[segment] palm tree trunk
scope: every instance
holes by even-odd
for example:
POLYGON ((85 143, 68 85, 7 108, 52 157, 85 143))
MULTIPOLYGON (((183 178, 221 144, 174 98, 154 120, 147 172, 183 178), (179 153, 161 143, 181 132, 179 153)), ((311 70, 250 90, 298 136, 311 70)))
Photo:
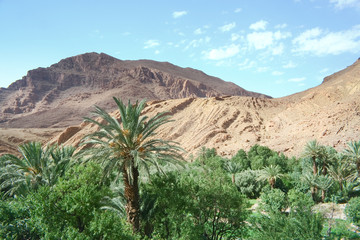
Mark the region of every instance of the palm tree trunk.
POLYGON ((125 198, 127 202, 125 209, 126 211, 127 217, 127 221, 132 225, 132 229, 134 233, 138 233, 140 230, 140 208, 139 199, 140 199, 139 195, 138 180, 139 172, 137 168, 135 167, 132 168, 132 180, 133 180, 132 184, 130 184, 130 180, 125 166, 123 168, 123 177, 125 188, 125 198))
POLYGON ((235 184, 235 174, 232 174, 232 183, 235 184))
POLYGON ((326 191, 324 190, 322 190, 321 201, 323 204, 325 200, 326 191))
POLYGON ((359 177, 360 175, 360 160, 358 159, 356 163, 358 174, 359 177))
MULTIPOLYGON (((316 159, 314 156, 312 160, 313 162, 313 175, 316 176, 318 171, 316 163, 316 159)), ((318 189, 317 188, 315 185, 313 188, 314 193, 313 194, 313 200, 315 195, 316 194, 318 189)))

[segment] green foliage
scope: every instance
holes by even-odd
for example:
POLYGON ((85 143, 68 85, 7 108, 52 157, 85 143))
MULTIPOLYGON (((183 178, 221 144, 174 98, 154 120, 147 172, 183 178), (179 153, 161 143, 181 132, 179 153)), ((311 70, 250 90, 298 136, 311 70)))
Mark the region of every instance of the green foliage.
POLYGON ((347 217, 351 219, 351 220, 356 226, 360 227, 360 197, 356 197, 351 199, 350 200, 346 206, 345 211, 347 217))
POLYGON ((247 153, 242 149, 241 149, 231 158, 231 162, 237 163, 240 166, 240 170, 243 171, 249 169, 251 167, 251 163, 247 156, 247 153))
POLYGON ((38 189, 39 187, 44 185, 51 186, 55 184, 59 177, 63 176, 70 165, 70 160, 76 148, 69 146, 62 147, 54 146, 49 146, 43 149, 41 143, 37 142, 29 142, 19 146, 20 158, 14 155, 8 154, 1 156, 0 161, 0 166, 1 170, 0 175, 0 189, 5 192, 3 193, 8 196, 19 195, 26 195, 29 191, 38 189))
POLYGON ((125 240, 131 237, 128 232, 122 233, 122 226, 121 219, 114 213, 100 210, 101 201, 104 196, 112 195, 110 189, 102 183, 102 173, 101 169, 98 165, 90 164, 86 166, 77 166, 67 172, 64 178, 60 179, 56 185, 51 188, 46 186, 41 188, 36 192, 34 192, 28 196, 28 202, 32 218, 42 226, 44 231, 44 238, 49 239, 114 239, 113 237, 123 236, 125 240))
POLYGON ((200 239, 206 236, 207 239, 215 239, 239 237, 242 235, 243 227, 247 214, 246 208, 247 204, 244 199, 224 173, 219 171, 211 171, 198 169, 197 171, 189 171, 181 173, 172 172, 167 174, 167 176, 157 176, 152 178, 151 184, 144 186, 146 190, 144 190, 157 197, 156 208, 152 221, 154 230, 154 234, 166 239, 200 239))
POLYGON ((260 213, 258 215, 254 215, 249 219, 250 227, 250 235, 249 239, 304 239, 321 239, 321 233, 323 226, 323 222, 324 220, 322 216, 311 211, 311 202, 307 196, 300 192, 290 191, 289 202, 291 207, 289 213, 283 211, 287 206, 286 195, 278 189, 273 189, 268 192, 263 194, 261 198, 263 206, 262 207, 266 212, 266 214, 260 213))
POLYGON ((30 213, 28 208, 25 203, 23 198, 18 198, 18 199, 0 201, 0 239, 39 239, 40 237, 39 233, 40 231, 34 224, 30 217, 30 213))
POLYGON ((265 212, 269 212, 271 213, 276 212, 280 212, 287 208, 287 203, 286 194, 279 189, 271 189, 261 194, 261 207, 265 212))
POLYGON ((259 197, 262 190, 266 183, 262 182, 263 181, 258 181, 258 170, 251 170, 249 169, 236 174, 236 182, 235 182, 239 192, 247 196, 247 197, 251 199, 255 199, 259 197))
POLYGON ((113 97, 120 113, 120 120, 112 116, 104 110, 96 106, 94 112, 97 117, 101 118, 101 121, 85 118, 85 120, 98 126, 100 130, 85 137, 84 144, 96 145, 83 153, 89 160, 99 162, 103 169, 104 177, 108 178, 115 172, 119 177, 121 173, 124 185, 124 196, 126 201, 126 205, 125 209, 128 221, 132 226, 134 232, 139 232, 140 221, 139 173, 143 170, 150 175, 150 166, 154 166, 158 171, 162 171, 161 165, 167 163, 179 164, 179 160, 183 159, 179 152, 182 150, 177 143, 155 138, 156 130, 161 126, 169 121, 169 114, 165 112, 159 113, 150 118, 142 113, 146 103, 145 99, 132 105, 129 101, 126 106, 120 99, 113 97))

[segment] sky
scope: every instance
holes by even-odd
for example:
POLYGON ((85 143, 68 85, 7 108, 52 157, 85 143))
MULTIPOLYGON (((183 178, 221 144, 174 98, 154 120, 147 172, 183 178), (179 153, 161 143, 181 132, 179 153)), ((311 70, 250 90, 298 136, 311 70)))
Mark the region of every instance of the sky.
POLYGON ((117 0, 0 0, 0 87, 7 87, 13 82, 22 78, 29 70, 41 67, 47 67, 65 58, 88 52, 102 52, 122 60, 148 59, 172 63, 181 67, 189 67, 200 70, 208 74, 236 84, 246 89, 276 97, 286 96, 321 84, 324 77, 343 69, 355 62, 360 56, 360 0, 183 0, 179 1, 163 0, 135 0, 131 1, 117 0))

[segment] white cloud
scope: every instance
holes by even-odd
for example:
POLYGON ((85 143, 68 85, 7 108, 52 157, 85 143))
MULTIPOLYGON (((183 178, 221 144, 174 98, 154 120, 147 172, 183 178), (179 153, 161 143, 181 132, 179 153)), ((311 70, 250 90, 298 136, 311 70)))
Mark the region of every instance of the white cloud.
POLYGON ((282 66, 284 67, 283 68, 287 69, 294 68, 297 66, 294 62, 290 61, 286 64, 282 66))
POLYGON ((347 7, 353 7, 360 8, 360 1, 358 0, 330 0, 330 3, 334 4, 335 8, 339 9, 343 9, 347 7))
POLYGON ((145 44, 144 49, 152 48, 160 45, 159 41, 157 40, 149 40, 145 42, 144 44, 144 46, 145 44))
POLYGON ((326 68, 322 69, 319 71, 321 74, 325 74, 325 73, 329 72, 329 68, 326 68))
POLYGON ((194 32, 195 35, 200 35, 204 33, 204 32, 201 28, 197 28, 194 32))
POLYGON ((206 59, 207 58, 211 60, 219 60, 232 57, 239 53, 240 50, 239 45, 232 44, 230 45, 221 47, 217 49, 213 49, 208 52, 205 52, 206 59))
POLYGON ((237 10, 236 8, 234 12, 237 13, 241 12, 242 10, 242 8, 237 8, 237 10))
POLYGON ((261 30, 265 30, 268 23, 267 21, 261 20, 259 21, 254 23, 249 26, 249 28, 255 31, 261 30))
POLYGON ((254 32, 247 35, 247 39, 250 45, 256 49, 259 50, 259 49, 263 49, 273 44, 274 39, 273 37, 273 33, 271 32, 254 32))
POLYGON ((173 14, 173 18, 178 18, 183 16, 187 14, 187 11, 177 11, 173 12, 172 16, 173 14))
POLYGON ((267 72, 269 69, 269 67, 258 67, 257 70, 257 72, 267 72))
POLYGON ((254 67, 256 65, 255 61, 252 61, 248 59, 245 59, 243 62, 238 64, 238 65, 240 69, 240 70, 244 70, 254 67))
POLYGON ((160 54, 160 52, 161 51, 157 50, 154 52, 156 55, 160 54))
POLYGON ((233 23, 227 24, 219 28, 222 32, 226 32, 231 30, 236 27, 236 23, 235 22, 231 22, 233 23))
POLYGON ((285 33, 279 32, 281 31, 273 32, 267 31, 265 32, 254 32, 247 35, 247 39, 250 45, 256 49, 259 50, 259 49, 263 49, 270 46, 276 41, 287 38, 291 36, 291 34, 286 32, 285 33))
POLYGON ((274 76, 280 76, 284 74, 284 72, 278 71, 273 71, 271 74, 274 76))
POLYGON ((283 29, 287 27, 287 24, 285 23, 281 24, 279 24, 274 27, 277 29, 283 29))
POLYGON ((302 77, 298 78, 292 78, 287 81, 291 82, 302 82, 306 80, 306 78, 305 77, 302 77))
POLYGON ((195 48, 196 48, 205 43, 206 43, 210 42, 211 38, 209 37, 204 37, 206 38, 195 39, 191 41, 190 42, 185 48, 184 50, 186 50, 190 48, 190 47, 195 48))
POLYGON ((301 34, 293 40, 293 44, 295 45, 295 49, 293 49, 293 52, 304 53, 310 53, 314 54, 318 56, 329 55, 338 55, 347 52, 356 53, 360 52, 360 25, 356 25, 352 29, 338 32, 329 32, 322 30, 318 28, 314 28, 306 31, 301 34))
POLYGON ((232 34, 231 35, 231 41, 235 41, 239 39, 241 36, 238 34, 234 33, 232 34))
POLYGON ((281 43, 276 46, 274 46, 271 50, 271 51, 273 55, 281 55, 284 51, 284 47, 283 43, 281 43))

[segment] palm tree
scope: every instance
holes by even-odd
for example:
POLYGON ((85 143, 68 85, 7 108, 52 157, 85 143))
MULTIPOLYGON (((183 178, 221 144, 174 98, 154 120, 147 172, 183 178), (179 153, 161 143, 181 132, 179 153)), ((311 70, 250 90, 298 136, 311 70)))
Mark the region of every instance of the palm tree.
POLYGON ((313 166, 313 175, 316 175, 318 172, 318 159, 321 155, 322 151, 322 146, 315 140, 314 140, 307 143, 303 154, 304 157, 308 157, 311 158, 313 166))
POLYGON ((64 175, 66 169, 70 162, 70 158, 73 154, 76 148, 68 147, 60 148, 56 146, 49 146, 45 148, 42 148, 42 144, 38 142, 29 142, 24 144, 23 144, 18 147, 21 157, 10 154, 3 155, 0 159, 1 164, 0 183, 0 189, 4 190, 6 195, 25 194, 30 190, 35 189, 43 185, 54 185, 59 177, 64 175))
POLYGON ((226 171, 231 174, 232 174, 232 183, 235 184, 235 174, 241 171, 241 165, 237 163, 231 161, 227 161, 224 165, 224 167, 225 171, 226 171))
POLYGON ((119 99, 114 97, 116 103, 121 117, 119 120, 111 116, 105 111, 99 107, 95 107, 94 114, 102 119, 98 121, 86 117, 85 120, 98 126, 100 130, 86 137, 84 144, 94 145, 85 153, 90 156, 89 160, 99 161, 102 165, 104 170, 104 176, 108 177, 115 171, 122 175, 124 186, 124 194, 126 201, 126 205, 125 209, 127 217, 127 221, 131 224, 134 232, 139 232, 140 228, 140 202, 138 182, 140 168, 144 168, 148 173, 150 165, 155 166, 161 172, 160 163, 169 162, 177 163, 182 158, 178 151, 182 149, 176 143, 154 138, 155 132, 158 128, 169 121, 169 114, 165 112, 159 113, 154 117, 140 116, 145 106, 145 99, 133 105, 129 102, 127 106, 119 99))
POLYGON ((322 190, 321 198, 321 202, 324 202, 326 195, 326 191, 330 188, 333 183, 333 179, 327 175, 326 176, 322 175, 320 175, 320 176, 316 178, 315 183, 318 188, 322 190))
POLYGON ((332 165, 329 166, 329 173, 332 178, 338 183, 341 191, 343 191, 343 187, 345 182, 350 182, 354 181, 356 177, 354 173, 354 169, 348 160, 346 155, 341 154, 337 154, 335 158, 335 160, 332 165))
POLYGON ((357 141, 352 141, 348 143, 348 147, 349 148, 345 149, 345 154, 347 154, 352 161, 356 164, 357 172, 358 172, 358 176, 360 176, 360 141, 356 142, 357 141))
MULTIPOLYGON (((308 157, 310 158, 312 162, 312 167, 313 175, 315 178, 318 173, 318 161, 322 154, 323 148, 316 140, 314 140, 307 143, 303 154, 304 157, 308 157)), ((315 197, 317 191, 317 187, 315 184, 311 189, 313 198, 315 197)))
POLYGON ((260 172, 258 178, 259 181, 262 181, 267 180, 270 185, 273 190, 275 188, 276 180, 281 178, 285 176, 281 172, 281 168, 277 165, 269 165, 271 166, 264 167, 260 172))

